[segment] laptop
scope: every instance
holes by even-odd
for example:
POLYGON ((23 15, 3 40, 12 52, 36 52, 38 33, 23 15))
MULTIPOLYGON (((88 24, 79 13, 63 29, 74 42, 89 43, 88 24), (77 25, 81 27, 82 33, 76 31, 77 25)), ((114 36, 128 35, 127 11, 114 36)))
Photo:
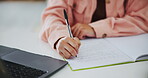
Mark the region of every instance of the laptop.
POLYGON ((13 48, 7 47, 0 45, 0 78, 47 78, 54 74, 55 73, 59 70, 63 68, 66 64, 67 66, 67 62, 62 60, 56 59, 51 57, 40 55, 31 53, 21 50, 13 48))

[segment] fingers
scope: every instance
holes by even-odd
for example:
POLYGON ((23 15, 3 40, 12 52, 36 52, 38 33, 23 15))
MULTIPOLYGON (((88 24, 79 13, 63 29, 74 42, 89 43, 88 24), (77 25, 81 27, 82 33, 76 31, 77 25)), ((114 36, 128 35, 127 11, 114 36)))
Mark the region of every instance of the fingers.
POLYGON ((77 31, 74 35, 74 36, 79 38, 80 39, 85 39, 86 34, 84 29, 81 27, 79 27, 79 29, 77 31))
POLYGON ((72 28, 72 32, 74 36, 79 38, 80 39, 85 39, 87 37, 96 37, 96 34, 94 30, 90 25, 86 24, 82 24, 78 23, 79 24, 75 24, 72 28))
POLYGON ((76 56, 77 54, 77 50, 76 52, 75 48, 71 47, 69 44, 65 44, 65 45, 64 49, 68 51, 72 56, 76 56))
POLYGON ((85 31, 81 30, 78 37, 80 39, 85 39, 86 36, 85 31))
POLYGON ((76 40, 78 44, 78 47, 80 47, 81 43, 79 39, 76 37, 74 37, 74 40, 76 40))
POLYGON ((83 31, 85 31, 85 27, 84 27, 84 24, 77 23, 76 25, 73 26, 72 29, 73 34, 75 37, 78 37, 79 39, 84 39, 84 36, 85 34, 82 34, 82 33, 85 33, 83 31), (81 34, 81 35, 80 34, 81 34))
POLYGON ((79 38, 80 34, 82 31, 83 30, 82 27, 78 27, 80 28, 75 31, 77 31, 74 35, 74 36, 79 38))
MULTIPOLYGON (((71 44, 71 48, 72 46, 77 52, 77 50, 79 46, 77 42, 78 41, 73 40, 75 39, 70 39, 72 40, 67 41, 70 46, 71 44)), ((67 46, 68 46, 68 45, 67 44, 67 46)))
POLYGON ((78 54, 78 48, 79 48, 80 43, 79 40, 76 39, 76 40, 72 38, 68 37, 62 38, 61 40, 59 40, 59 42, 57 43, 57 50, 61 56, 67 59, 70 58, 71 56, 76 56, 78 54), (76 40, 78 40, 76 41, 76 40))
POLYGON ((79 24, 74 25, 72 28, 72 32, 75 37, 78 37, 79 33, 81 29, 81 24, 77 23, 79 24))
POLYGON ((66 59, 70 58, 72 55, 65 49, 63 47, 61 51, 66 59))
POLYGON ((81 26, 78 26, 77 24, 71 27, 71 29, 74 36, 77 31, 77 29, 81 26))
POLYGON ((65 55, 61 52, 58 53, 63 57, 65 57, 65 55))
POLYGON ((63 57, 67 59, 71 57, 71 55, 70 54, 66 54, 62 52, 59 52, 59 54, 63 57))

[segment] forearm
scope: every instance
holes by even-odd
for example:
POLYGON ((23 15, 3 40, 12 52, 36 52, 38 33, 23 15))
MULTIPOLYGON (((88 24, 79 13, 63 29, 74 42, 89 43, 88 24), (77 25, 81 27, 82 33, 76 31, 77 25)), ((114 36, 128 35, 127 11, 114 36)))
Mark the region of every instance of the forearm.
POLYGON ((44 39, 44 41, 49 43, 53 48, 55 43, 59 38, 66 36, 68 36, 67 28, 66 27, 64 18, 63 13, 63 9, 69 10, 67 9, 69 8, 67 3, 65 2, 68 0, 59 0, 61 1, 57 0, 49 0, 49 2, 47 8, 43 11, 42 18, 42 24, 41 37, 43 41, 44 39))
POLYGON ((96 37, 99 38, 103 37, 104 35, 105 33, 107 37, 111 37, 122 36, 127 36, 140 34, 144 33, 148 33, 148 19, 146 18, 148 18, 145 14, 144 16, 146 17, 138 16, 134 16, 126 15, 125 17, 121 18, 115 18, 113 17, 109 18, 99 21, 95 22, 90 24, 94 29, 96 33, 96 37))

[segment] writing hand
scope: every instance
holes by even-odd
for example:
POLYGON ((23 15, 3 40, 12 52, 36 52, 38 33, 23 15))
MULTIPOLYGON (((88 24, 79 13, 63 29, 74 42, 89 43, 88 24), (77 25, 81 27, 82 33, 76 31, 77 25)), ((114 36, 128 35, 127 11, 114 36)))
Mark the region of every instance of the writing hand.
POLYGON ((58 42, 56 46, 56 48, 60 55, 65 58, 68 59, 72 56, 76 56, 78 54, 78 50, 80 46, 80 40, 79 39, 75 37, 76 38, 65 37, 63 38, 61 38, 58 42))

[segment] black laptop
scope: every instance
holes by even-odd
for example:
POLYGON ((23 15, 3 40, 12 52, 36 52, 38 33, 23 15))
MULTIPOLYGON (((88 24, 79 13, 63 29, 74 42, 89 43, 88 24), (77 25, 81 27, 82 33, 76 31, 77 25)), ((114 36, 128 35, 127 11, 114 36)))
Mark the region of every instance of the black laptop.
POLYGON ((31 53, 17 49, 13 48, 11 48, 3 46, 0 45, 0 78, 47 78, 49 77, 66 65, 68 63, 65 61, 56 59, 51 57, 39 55, 31 53))

